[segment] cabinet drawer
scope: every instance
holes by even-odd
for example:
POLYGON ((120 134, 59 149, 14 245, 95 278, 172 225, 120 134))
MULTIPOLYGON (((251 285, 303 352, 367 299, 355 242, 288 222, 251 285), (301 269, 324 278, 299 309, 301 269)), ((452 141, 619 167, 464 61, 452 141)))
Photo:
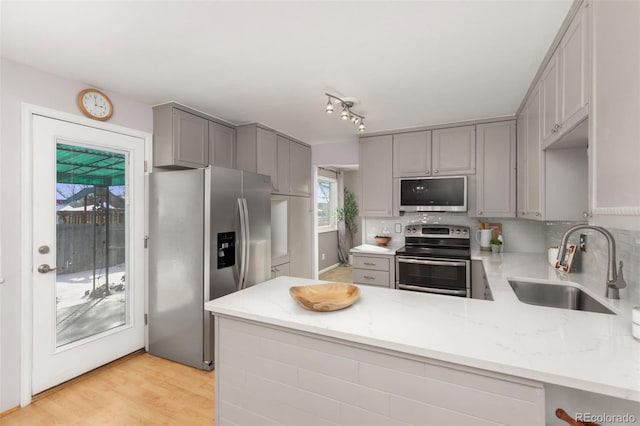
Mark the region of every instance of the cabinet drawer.
POLYGON ((354 256, 353 263, 353 268, 367 269, 371 270, 384 271, 389 271, 389 259, 383 258, 370 257, 358 256, 354 256))
POLYGON ((375 286, 390 287, 389 271, 380 271, 361 269, 357 269, 353 268, 353 282, 357 284, 363 284, 375 286))

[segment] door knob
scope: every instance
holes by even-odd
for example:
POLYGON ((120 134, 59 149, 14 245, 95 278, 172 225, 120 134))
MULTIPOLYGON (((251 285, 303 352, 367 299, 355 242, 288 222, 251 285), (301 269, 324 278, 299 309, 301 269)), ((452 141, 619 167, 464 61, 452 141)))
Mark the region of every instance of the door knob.
POLYGON ((51 272, 56 270, 56 267, 52 268, 47 264, 41 264, 37 269, 39 273, 46 273, 51 272))

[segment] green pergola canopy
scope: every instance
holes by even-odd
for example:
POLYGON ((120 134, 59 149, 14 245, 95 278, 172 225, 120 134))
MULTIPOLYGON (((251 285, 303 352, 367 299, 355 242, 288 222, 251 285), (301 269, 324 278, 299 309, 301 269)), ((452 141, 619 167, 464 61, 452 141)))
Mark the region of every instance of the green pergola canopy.
POLYGON ((57 162, 57 183, 79 184, 99 186, 117 186, 125 184, 125 155, 106 151, 90 149, 71 145, 61 144, 57 144, 56 154, 57 162))

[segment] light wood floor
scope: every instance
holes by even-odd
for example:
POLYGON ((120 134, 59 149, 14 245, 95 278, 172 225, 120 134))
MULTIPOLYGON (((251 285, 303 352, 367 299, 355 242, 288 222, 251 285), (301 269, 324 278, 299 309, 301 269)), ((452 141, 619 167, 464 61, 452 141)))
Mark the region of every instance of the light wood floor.
POLYGON ((214 372, 206 372, 142 353, 124 360, 113 363, 79 378, 52 391, 47 395, 26 407, 10 413, 0 418, 0 425, 132 425, 149 424, 194 425, 214 425, 214 372))
POLYGON ((320 274, 319 279, 321 280, 334 282, 351 283, 353 282, 352 277, 352 270, 351 266, 343 267, 340 266, 335 268, 324 273, 320 274))

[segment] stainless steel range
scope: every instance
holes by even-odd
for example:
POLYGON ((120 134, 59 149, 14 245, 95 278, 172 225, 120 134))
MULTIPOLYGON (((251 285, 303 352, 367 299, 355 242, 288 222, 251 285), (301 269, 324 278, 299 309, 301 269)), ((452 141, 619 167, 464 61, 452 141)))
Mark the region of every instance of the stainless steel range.
POLYGON ((405 246, 396 252, 396 288, 403 290, 408 290, 464 297, 471 297, 470 244, 470 229, 464 226, 450 225, 406 225, 405 230, 405 246))

